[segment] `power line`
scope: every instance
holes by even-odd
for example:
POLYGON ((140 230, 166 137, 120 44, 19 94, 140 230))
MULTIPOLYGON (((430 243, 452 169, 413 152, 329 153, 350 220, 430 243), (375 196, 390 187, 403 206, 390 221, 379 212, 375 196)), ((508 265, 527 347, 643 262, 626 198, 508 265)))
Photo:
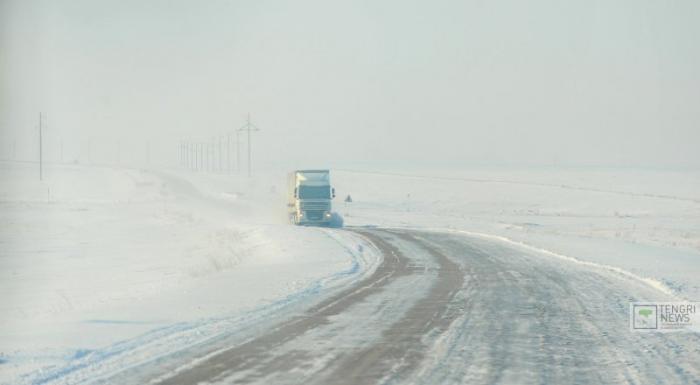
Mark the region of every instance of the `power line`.
POLYGON ((235 150, 236 154, 236 171, 239 175, 241 171, 241 150, 240 146, 241 142, 240 137, 241 133, 247 133, 247 168, 249 178, 252 174, 252 132, 261 130, 251 122, 250 114, 248 114, 245 125, 239 128, 224 134, 212 137, 207 140, 198 142, 187 140, 180 142, 180 164, 185 167, 197 171, 228 173, 233 173, 233 161, 232 151, 235 150), (235 131, 235 143, 232 143, 233 137, 235 131))
POLYGON ((247 132, 248 158, 248 177, 250 177, 252 173, 252 165, 251 142, 251 133, 254 131, 259 131, 261 130, 251 123, 250 117, 250 113, 248 113, 246 124, 236 132, 247 132))

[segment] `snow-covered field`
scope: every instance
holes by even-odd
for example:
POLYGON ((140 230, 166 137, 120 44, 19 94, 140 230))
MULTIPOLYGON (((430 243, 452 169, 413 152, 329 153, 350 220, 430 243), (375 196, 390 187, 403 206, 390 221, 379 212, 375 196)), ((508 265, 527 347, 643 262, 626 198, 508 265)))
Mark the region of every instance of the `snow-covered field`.
MULTIPOLYGON (((68 384, 172 354, 181 348, 220 339, 267 322, 320 293, 334 291, 370 273, 380 258, 374 249, 346 231, 292 227, 285 222, 284 172, 270 172, 251 178, 171 170, 163 171, 69 165, 48 165, 44 182, 39 182, 35 163, 1 162, 0 169, 0 290, 5 298, 0 303, 0 383, 42 383, 61 378, 68 384)), ((576 259, 621 270, 652 281, 678 298, 700 300, 700 176, 697 172, 582 169, 543 169, 511 170, 485 169, 406 171, 383 173, 333 169, 332 180, 338 194, 334 208, 344 216, 346 225, 447 229, 485 235, 499 242, 522 243, 551 252, 552 256, 576 259), (352 196, 353 203, 342 203, 347 194, 352 196)))
POLYGON ((353 203, 336 205, 348 225, 371 224, 385 226, 451 229, 502 237, 576 259, 623 269, 642 277, 656 280, 683 299, 700 300, 700 173, 687 171, 616 169, 525 169, 479 168, 454 171, 450 170, 401 171, 382 173, 353 170, 336 170, 333 176, 340 200, 351 194, 353 203))
POLYGON ((30 382, 38 383, 87 360, 95 361, 135 347, 170 334, 175 341, 148 351, 150 356, 235 330, 242 315, 258 314, 292 304, 322 289, 327 289, 361 277, 376 261, 371 253, 356 251, 361 241, 345 233, 297 228, 284 223, 284 196, 266 186, 258 186, 241 177, 190 175, 183 178, 166 173, 129 169, 64 165, 48 165, 44 181, 39 183, 36 164, 0 162, 0 290, 4 299, 0 303, 0 383, 30 382))

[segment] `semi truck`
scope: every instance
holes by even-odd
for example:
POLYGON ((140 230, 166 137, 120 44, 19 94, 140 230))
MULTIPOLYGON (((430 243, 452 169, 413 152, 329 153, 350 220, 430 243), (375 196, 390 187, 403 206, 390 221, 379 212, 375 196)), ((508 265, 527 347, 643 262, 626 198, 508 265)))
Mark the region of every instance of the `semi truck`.
POLYGON ((330 174, 329 170, 297 170, 290 173, 288 177, 289 195, 288 205, 290 222, 296 225, 305 225, 330 226, 334 218, 332 211, 331 201, 335 196, 335 190, 330 184, 330 174))

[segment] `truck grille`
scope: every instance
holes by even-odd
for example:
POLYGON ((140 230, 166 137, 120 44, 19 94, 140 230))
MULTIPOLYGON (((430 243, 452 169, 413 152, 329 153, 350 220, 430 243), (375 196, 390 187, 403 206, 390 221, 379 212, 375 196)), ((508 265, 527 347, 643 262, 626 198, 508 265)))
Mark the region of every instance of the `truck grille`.
POLYGON ((322 211, 313 210, 311 211, 305 211, 306 215, 306 218, 309 220, 319 221, 323 219, 324 212, 322 211))
POLYGON ((303 212, 305 217, 307 221, 324 221, 324 214, 330 211, 331 205, 329 201, 300 201, 300 208, 303 212))
POLYGON ((300 209, 303 211, 330 211, 330 202, 311 202, 301 201, 300 204, 300 209))

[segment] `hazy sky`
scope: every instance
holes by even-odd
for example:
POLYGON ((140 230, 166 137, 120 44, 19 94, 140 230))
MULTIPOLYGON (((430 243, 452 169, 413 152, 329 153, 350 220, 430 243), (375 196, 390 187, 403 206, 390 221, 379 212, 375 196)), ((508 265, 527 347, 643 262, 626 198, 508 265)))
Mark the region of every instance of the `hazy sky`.
POLYGON ((190 1, 0 0, 0 123, 4 154, 13 143, 31 157, 38 111, 46 111, 49 139, 64 138, 66 152, 77 158, 90 138, 102 148, 119 145, 129 148, 152 140, 161 157, 181 139, 207 140, 242 125, 248 111, 262 131, 254 136, 257 160, 308 166, 342 162, 488 164, 638 165, 700 167, 700 1, 678 1, 405 1, 190 1))

